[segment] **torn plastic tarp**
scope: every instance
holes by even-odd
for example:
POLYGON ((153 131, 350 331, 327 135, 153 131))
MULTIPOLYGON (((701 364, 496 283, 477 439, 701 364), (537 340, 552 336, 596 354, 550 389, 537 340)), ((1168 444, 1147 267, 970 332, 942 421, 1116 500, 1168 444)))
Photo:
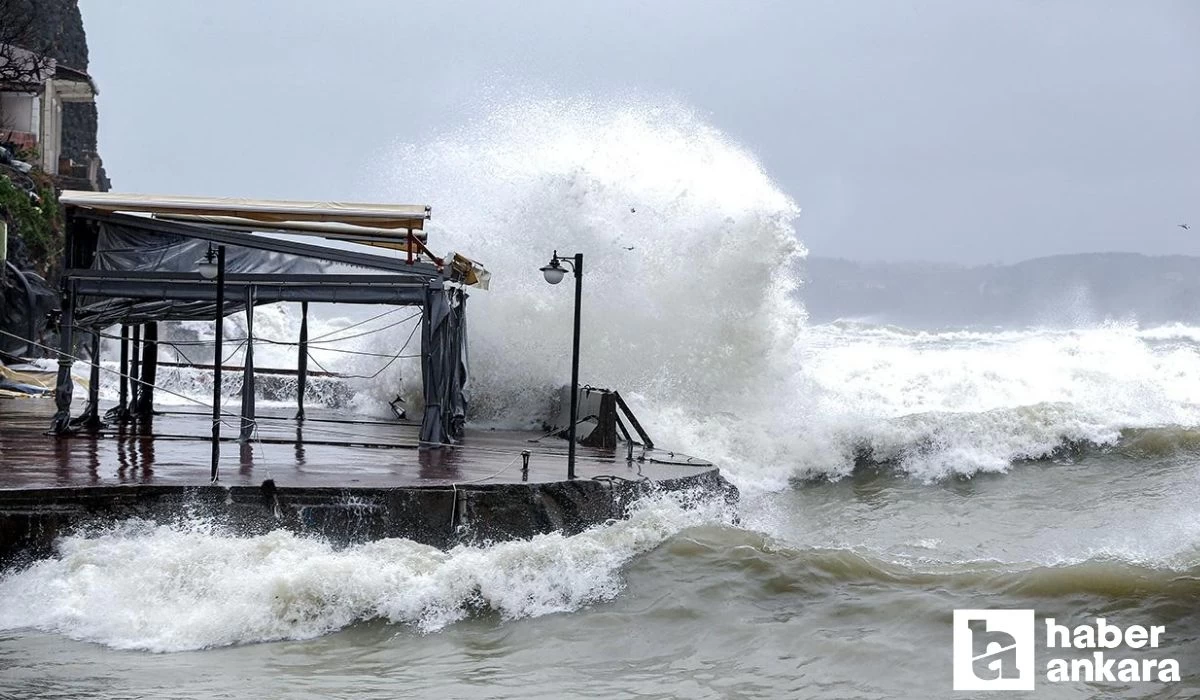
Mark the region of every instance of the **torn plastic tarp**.
POLYGON ((44 370, 28 366, 19 368, 7 366, 0 362, 0 396, 11 398, 23 396, 32 397, 48 396, 53 389, 56 373, 52 370, 44 370))
MULTIPOLYGON (((109 221, 96 222, 99 232, 91 269, 103 271, 147 271, 198 275, 198 262, 207 255, 211 245, 206 240, 109 221)), ((115 323, 161 320, 212 319, 216 313, 215 303, 207 301, 155 299, 80 295, 76 321, 82 325, 110 325, 115 323)), ((276 251, 226 244, 226 275, 249 274, 343 274, 383 272, 372 268, 356 267, 317 258, 276 251)), ((225 301, 225 315, 244 310, 244 298, 238 294, 227 294, 225 301)))
POLYGON ((466 392, 469 381, 467 366, 467 340, 465 322, 465 306, 466 296, 461 290, 444 288, 440 285, 431 285, 428 290, 427 303, 428 312, 422 330, 422 364, 425 405, 420 438, 422 443, 433 445, 453 443, 462 437, 467 408, 466 392))
MULTIPOLYGON (((95 259, 91 269, 116 271, 125 270, 151 270, 160 272, 197 273, 197 263, 208 253, 210 244, 204 240, 101 221, 95 259)), ((278 252, 226 245, 225 273, 315 274, 328 271, 334 264, 326 261, 278 252)))
POLYGON ((0 351, 14 356, 37 357, 45 354, 35 343, 43 343, 49 314, 59 308, 59 295, 42 277, 33 272, 20 270, 10 261, 6 261, 4 267, 3 286, 0 290, 0 330, 7 332, 0 335, 0 351))

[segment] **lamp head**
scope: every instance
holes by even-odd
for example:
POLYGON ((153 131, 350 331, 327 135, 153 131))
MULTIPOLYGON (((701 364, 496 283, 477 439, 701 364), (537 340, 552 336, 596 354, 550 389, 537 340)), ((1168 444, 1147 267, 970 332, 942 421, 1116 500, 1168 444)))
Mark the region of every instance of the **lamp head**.
POLYGON ((215 252, 210 244, 207 252, 203 258, 196 263, 201 276, 205 279, 215 279, 218 274, 218 265, 216 261, 216 256, 215 252))
POLYGON ((561 282, 565 275, 565 270, 560 263, 556 253, 547 265, 540 268, 543 273, 545 280, 550 284, 555 285, 561 282))

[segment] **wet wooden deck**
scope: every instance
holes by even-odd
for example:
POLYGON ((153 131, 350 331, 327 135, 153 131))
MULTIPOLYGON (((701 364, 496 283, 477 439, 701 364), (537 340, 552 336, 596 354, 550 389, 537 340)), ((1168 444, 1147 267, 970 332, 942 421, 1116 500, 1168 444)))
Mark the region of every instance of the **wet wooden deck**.
MULTIPOLYGON (((370 419, 357 419, 311 411, 303 423, 291 419, 291 411, 261 409, 257 441, 238 444, 235 417, 223 433, 219 483, 231 486, 255 486, 270 478, 280 487, 350 487, 371 488, 522 483, 522 450, 530 450, 528 483, 547 483, 567 480, 566 441, 536 433, 468 429, 461 447, 418 450, 418 424, 370 419)), ((54 488, 142 484, 198 486, 209 484, 211 416, 197 412, 167 411, 150 421, 61 438, 44 435, 55 407, 50 400, 0 400, 0 489, 54 488)), ((623 443, 617 453, 579 446, 576 473, 579 479, 607 476, 658 481, 694 475, 714 468, 702 462, 694 466, 669 463, 680 459, 663 450, 647 453, 646 461, 627 462, 623 443)))

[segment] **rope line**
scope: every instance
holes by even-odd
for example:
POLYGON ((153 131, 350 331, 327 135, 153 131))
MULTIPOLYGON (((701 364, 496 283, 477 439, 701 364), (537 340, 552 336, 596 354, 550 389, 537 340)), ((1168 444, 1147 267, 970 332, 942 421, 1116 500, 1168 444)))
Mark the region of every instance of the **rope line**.
MULTIPOLYGON (((397 353, 386 363, 371 375, 340 375, 341 378, 364 379, 373 379, 377 377, 398 360, 411 342, 415 334, 416 330, 419 326, 415 325, 413 329, 397 353)), ((308 357, 318 368, 327 373, 331 373, 328 369, 323 366, 311 353, 306 351, 308 357)), ((404 357, 418 357, 421 355, 408 355, 404 357)))
MULTIPOLYGON (((99 365, 100 370, 122 377, 146 387, 150 387, 212 411, 212 404, 205 402, 156 384, 152 384, 117 370, 99 365)), ((448 447, 461 450, 504 455, 512 455, 513 451, 442 442, 421 442, 425 446, 448 447)), ((1 334, 26 342, 55 354, 63 356, 87 366, 92 366, 92 362, 86 361, 81 358, 1 329, 1 334)), ((218 415, 238 419, 239 425, 233 425, 219 418, 216 421, 226 428, 240 430, 240 420, 247 420, 253 424, 257 433, 259 423, 258 419, 244 419, 240 414, 224 410, 224 401, 218 415)), ((359 437, 356 433, 304 426, 303 430, 320 434, 321 433, 343 437, 359 437)), ((518 451, 513 460, 493 477, 511 466, 521 456, 518 451)), ((228 395, 225 400, 231 400, 234 396, 228 395)), ((458 483, 472 483, 476 480, 458 483)))
POLYGON ((359 322, 353 323, 336 330, 330 331, 310 340, 320 340, 327 337, 365 324, 399 311, 404 307, 397 306, 390 309, 365 320, 359 322))
MULTIPOLYGON (((96 366, 102 371, 180 399, 203 408, 210 412, 214 409, 212 404, 178 392, 158 384, 148 382, 117 369, 111 369, 96 361, 85 360, 81 357, 1 329, 1 334, 45 350, 59 357, 64 357, 89 367, 96 366)), ((259 420, 255 418, 246 418, 235 412, 226 410, 225 405, 236 396, 230 392, 225 394, 216 419, 209 419, 211 423, 217 423, 230 431, 240 432, 243 420, 251 425, 253 437, 250 442, 254 443, 259 458, 270 477, 270 466, 265 454, 259 420), (236 419, 237 425, 231 420, 236 419)), ((489 475, 466 481, 453 482, 450 486, 456 490, 457 484, 473 484, 495 478, 509 469, 521 458, 523 450, 509 450, 439 442, 419 442, 420 445, 432 447, 446 447, 480 454, 511 455, 512 459, 497 471, 489 475)), ((316 428, 305 424, 300 430, 348 439, 359 438, 361 434, 327 428, 316 428)), ((374 378, 403 355, 401 354, 415 335, 418 325, 414 327, 398 355, 378 355, 392 359, 373 375, 357 377, 367 379, 374 378)), ((120 340, 120 336, 98 333, 103 337, 120 340)), ((157 341, 161 345, 172 345, 171 341, 157 341)), ((536 453, 542 456, 557 456, 552 453, 536 453)), ((248 339, 242 338, 240 342, 243 346, 248 339)), ((299 343, 281 343, 295 346, 299 343)), ((241 345, 232 352, 240 351, 241 345)), ((309 354, 317 365, 322 366, 309 354)), ((267 342, 271 340, 255 338, 267 342)))
POLYGON ((149 383, 120 371, 107 368, 100 364, 84 360, 82 358, 22 337, 0 329, 0 333, 59 355, 88 366, 97 366, 101 370, 136 383, 144 387, 149 387, 190 402, 212 410, 212 405, 186 395, 179 393, 158 385, 149 383))
MULTIPOLYGON (((359 338, 383 331, 412 320, 420 315, 420 311, 389 324, 360 333, 334 338, 330 336, 358 326, 395 312, 404 307, 397 307, 364 321, 358 322, 313 338, 308 341, 309 345, 321 345, 359 338)), ((171 347, 180 346, 207 346, 215 344, 215 341, 205 340, 158 340, 158 344, 171 347)), ((254 341, 286 346, 297 346, 301 344, 297 341, 289 341, 255 336, 254 341)), ((101 337, 113 340, 121 340, 121 336, 109 333, 98 332, 101 337)), ((76 324, 72 328, 89 333, 96 332, 91 328, 76 324)), ((224 338, 226 342, 245 341, 245 337, 238 338, 224 338)), ((319 349, 336 352, 341 351, 336 349, 323 347, 319 349)), ((387 357, 391 355, 380 355, 387 357)))

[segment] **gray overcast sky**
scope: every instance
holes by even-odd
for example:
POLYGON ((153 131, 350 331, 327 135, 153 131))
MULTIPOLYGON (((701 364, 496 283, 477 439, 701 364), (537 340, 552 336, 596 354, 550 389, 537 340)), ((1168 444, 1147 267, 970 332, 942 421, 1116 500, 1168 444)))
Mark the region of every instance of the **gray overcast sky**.
POLYGON ((362 196, 364 171, 396 139, 419 142, 437 127, 469 119, 480 94, 533 89, 564 96, 634 92, 682 101, 758 155, 773 178, 803 207, 798 232, 813 254, 869 259, 920 259, 983 263, 1065 252, 1112 251, 1200 254, 1200 1, 851 0, 759 2, 389 2, 81 0, 91 53, 90 71, 101 88, 101 152, 117 190, 305 198, 362 196))

